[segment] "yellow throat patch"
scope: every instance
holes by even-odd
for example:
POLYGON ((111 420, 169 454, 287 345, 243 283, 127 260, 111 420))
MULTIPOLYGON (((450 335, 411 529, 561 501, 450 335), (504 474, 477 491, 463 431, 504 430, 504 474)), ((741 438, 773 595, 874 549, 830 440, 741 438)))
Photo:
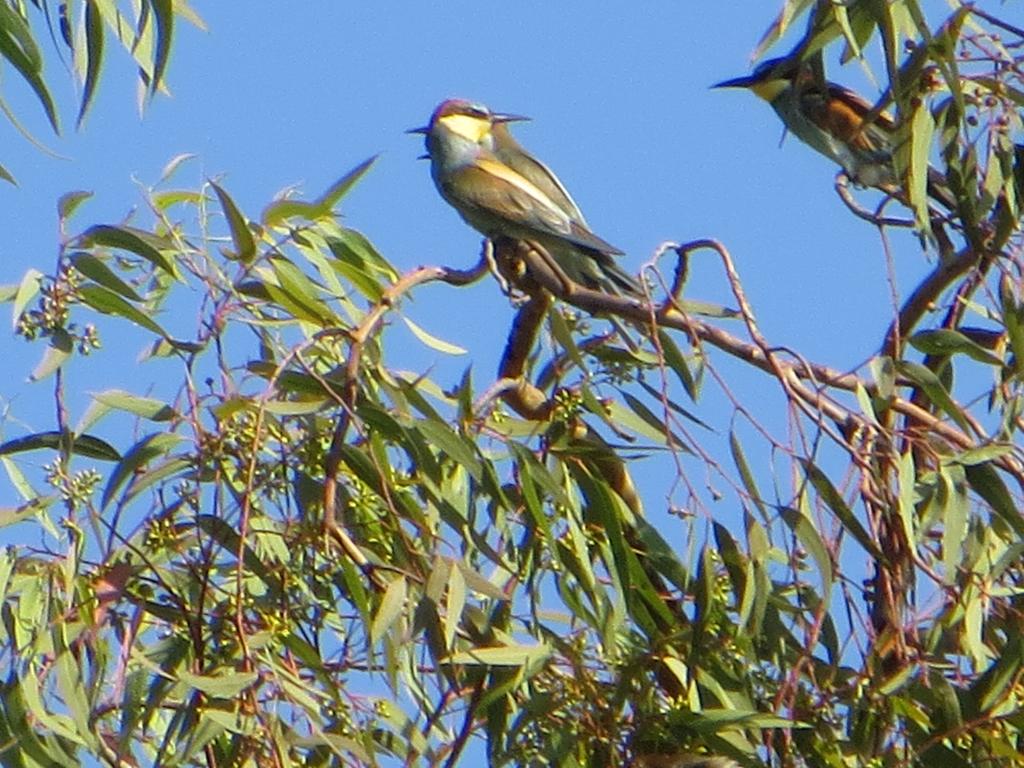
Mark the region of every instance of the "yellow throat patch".
POLYGON ((449 131, 470 141, 476 143, 491 130, 490 121, 478 117, 461 114, 451 114, 440 118, 439 122, 449 131))
POLYGON ((752 84, 749 89, 765 101, 772 102, 791 84, 788 80, 780 78, 778 79, 772 79, 752 84))

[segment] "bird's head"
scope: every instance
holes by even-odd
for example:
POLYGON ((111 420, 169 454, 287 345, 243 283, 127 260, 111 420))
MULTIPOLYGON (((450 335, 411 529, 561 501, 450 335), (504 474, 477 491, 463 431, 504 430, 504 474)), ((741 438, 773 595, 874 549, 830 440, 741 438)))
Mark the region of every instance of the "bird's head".
POLYGON ((791 85, 803 68, 803 64, 796 58, 792 56, 767 60, 761 63, 750 75, 727 80, 714 84, 713 88, 746 88, 765 101, 772 102, 791 85))
POLYGON ((482 104, 460 99, 448 99, 440 104, 435 110, 426 126, 409 130, 408 133, 425 134, 428 157, 432 157, 434 153, 455 147, 492 149, 494 141, 492 133, 496 126, 529 119, 518 115, 494 112, 482 104))

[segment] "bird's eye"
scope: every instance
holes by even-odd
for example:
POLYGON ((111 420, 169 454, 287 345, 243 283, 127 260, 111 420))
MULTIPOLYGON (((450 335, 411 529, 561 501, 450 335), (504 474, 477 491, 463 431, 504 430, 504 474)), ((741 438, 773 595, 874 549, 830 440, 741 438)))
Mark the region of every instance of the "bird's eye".
POLYGON ((473 105, 468 110, 470 115, 476 118, 485 119, 489 118, 489 111, 485 108, 477 105, 473 105))

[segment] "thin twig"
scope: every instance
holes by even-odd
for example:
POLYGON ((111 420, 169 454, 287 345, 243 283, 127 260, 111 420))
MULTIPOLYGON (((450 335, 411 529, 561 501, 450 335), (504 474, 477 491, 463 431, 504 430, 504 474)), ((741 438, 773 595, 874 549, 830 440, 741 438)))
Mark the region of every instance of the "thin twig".
POLYGON ((881 354, 894 357, 899 338, 909 335, 938 298, 949 285, 972 268, 979 260, 978 254, 972 248, 966 248, 957 254, 953 259, 940 262, 936 267, 914 290, 904 302, 897 317, 888 328, 880 350, 881 354))

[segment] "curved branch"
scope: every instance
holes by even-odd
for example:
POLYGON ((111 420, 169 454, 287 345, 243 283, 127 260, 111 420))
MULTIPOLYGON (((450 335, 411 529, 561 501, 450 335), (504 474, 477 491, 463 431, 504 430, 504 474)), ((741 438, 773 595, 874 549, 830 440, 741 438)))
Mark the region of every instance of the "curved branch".
MULTIPOLYGON (((819 386, 852 392, 862 389, 872 396, 878 393, 874 383, 850 373, 843 373, 827 366, 802 360, 794 362, 779 359, 760 335, 741 290, 737 296, 748 329, 756 333, 761 343, 750 343, 686 313, 670 298, 658 306, 650 306, 633 298, 610 294, 586 288, 574 283, 567 286, 561 281, 550 276, 550 271, 542 264, 534 270, 535 249, 530 249, 523 254, 532 276, 541 286, 562 300, 592 314, 611 314, 641 322, 649 320, 652 310, 660 326, 681 330, 694 340, 706 342, 728 354, 787 381, 798 399, 819 410, 839 425, 855 424, 864 428, 870 427, 862 416, 832 400, 824 400, 822 394, 796 382, 809 381, 819 386)), ((978 448, 979 442, 959 429, 904 398, 893 397, 889 406, 893 411, 916 420, 959 450, 978 448)), ((971 263, 964 258, 939 266, 929 284, 934 287, 951 273, 968 269, 971 263)), ((713 240, 700 240, 678 246, 680 255, 705 246, 726 254, 723 246, 713 240)), ((1017 461, 1005 456, 997 464, 1024 484, 1024 470, 1017 461)), ((739 276, 727 260, 726 268, 734 280, 739 276)), ((925 295, 923 289, 911 305, 917 307, 925 295)), ((898 381, 898 385, 905 386, 910 382, 898 381)))
POLYGON ((849 178, 845 172, 840 171, 835 175, 834 187, 839 197, 846 206, 856 217, 879 227, 886 227, 913 228, 915 224, 914 220, 882 216, 881 212, 892 198, 891 194, 885 198, 873 212, 865 208, 855 199, 850 191, 849 178))
POLYGON ((526 362, 534 344, 545 314, 551 303, 550 297, 546 292, 540 291, 531 296, 515 317, 501 361, 498 374, 500 380, 515 382, 512 386, 503 389, 500 396, 508 406, 522 417, 530 420, 543 421, 550 417, 554 405, 541 390, 526 379, 525 372, 526 362))
MULTIPOLYGON (((341 398, 343 414, 335 428, 329 450, 325 458, 325 475, 323 499, 324 529, 336 539, 353 562, 366 572, 370 564, 359 548, 338 525, 336 517, 337 493, 337 474, 340 463, 341 450, 351 419, 358 391, 358 380, 364 344, 376 331, 386 315, 394 306, 400 297, 415 287, 429 282, 440 281, 457 286, 466 285, 480 279, 489 269, 489 244, 485 244, 484 249, 477 264, 468 270, 463 270, 446 267, 422 267, 402 276, 384 291, 380 299, 355 330, 345 332, 350 341, 348 357, 345 368, 345 383, 341 398)), ((338 333, 337 328, 324 333, 338 333)))

